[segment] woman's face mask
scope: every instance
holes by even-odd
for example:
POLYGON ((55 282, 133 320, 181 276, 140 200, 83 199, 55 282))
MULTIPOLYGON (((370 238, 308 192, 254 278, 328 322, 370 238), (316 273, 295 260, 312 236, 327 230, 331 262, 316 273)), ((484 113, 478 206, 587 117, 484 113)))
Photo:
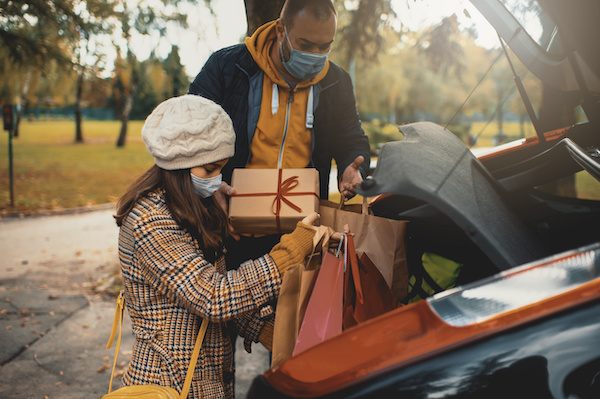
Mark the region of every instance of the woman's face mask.
POLYGON ((288 73, 300 80, 308 80, 314 78, 325 66, 329 52, 321 54, 314 53, 297 50, 293 48, 289 39, 286 27, 285 30, 285 36, 290 49, 290 57, 287 61, 284 59, 282 47, 280 42, 280 56, 283 64, 288 73))
POLYGON ((222 174, 219 174, 213 177, 207 178, 200 178, 190 173, 195 192, 204 198, 210 197, 218 190, 221 185, 222 179, 222 174))

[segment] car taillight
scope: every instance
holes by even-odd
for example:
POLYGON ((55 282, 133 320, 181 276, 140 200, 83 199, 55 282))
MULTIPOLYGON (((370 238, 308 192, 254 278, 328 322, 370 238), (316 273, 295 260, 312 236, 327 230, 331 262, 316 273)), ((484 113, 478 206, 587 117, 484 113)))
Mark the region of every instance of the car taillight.
POLYGON ((392 370, 400 368, 499 333, 592 301, 600 301, 600 243, 574 251, 570 251, 512 269, 489 278, 442 293, 425 300, 400 308, 363 323, 284 362, 277 368, 268 371, 263 375, 276 390, 294 397, 316 397, 336 391, 392 370))
POLYGON ((512 269, 471 285, 443 292, 428 299, 429 304, 436 314, 450 325, 460 327, 481 322, 502 314, 533 305, 543 300, 568 291, 580 285, 600 277, 600 250, 598 246, 594 246, 569 253, 565 253, 534 264, 528 264, 512 269))

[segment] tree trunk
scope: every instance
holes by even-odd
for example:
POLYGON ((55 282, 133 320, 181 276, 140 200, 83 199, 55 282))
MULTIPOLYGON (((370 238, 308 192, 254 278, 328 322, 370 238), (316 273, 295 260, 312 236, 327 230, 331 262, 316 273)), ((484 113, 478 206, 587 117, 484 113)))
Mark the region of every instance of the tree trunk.
POLYGON ((83 143, 82 120, 82 97, 84 77, 84 70, 81 65, 78 72, 77 87, 76 91, 75 114, 75 143, 83 143))
POLYGON ((31 67, 28 67, 25 75, 25 79, 21 91, 20 102, 16 108, 15 119, 13 134, 13 138, 19 137, 19 131, 21 119, 22 115, 27 104, 27 95, 30 87, 31 77, 31 67))
POLYGON ((132 108, 134 95, 131 89, 127 95, 125 100, 124 105, 121 111, 121 121, 122 123, 120 133, 117 141, 116 146, 120 148, 125 146, 128 127, 129 116, 132 108))
POLYGON ((267 22, 274 20, 278 18, 282 7, 284 3, 284 0, 244 0, 246 11, 248 29, 247 30, 247 35, 251 36, 257 28, 267 22))

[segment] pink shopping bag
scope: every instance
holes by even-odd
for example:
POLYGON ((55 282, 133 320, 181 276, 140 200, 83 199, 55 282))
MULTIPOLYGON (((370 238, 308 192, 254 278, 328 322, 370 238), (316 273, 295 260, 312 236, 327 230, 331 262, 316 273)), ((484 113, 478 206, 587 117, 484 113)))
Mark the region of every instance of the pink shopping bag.
POLYGON ((293 352, 294 356, 317 344, 342 332, 344 269, 343 260, 338 258, 330 252, 326 252, 323 259, 315 284, 313 288, 300 329, 293 352))

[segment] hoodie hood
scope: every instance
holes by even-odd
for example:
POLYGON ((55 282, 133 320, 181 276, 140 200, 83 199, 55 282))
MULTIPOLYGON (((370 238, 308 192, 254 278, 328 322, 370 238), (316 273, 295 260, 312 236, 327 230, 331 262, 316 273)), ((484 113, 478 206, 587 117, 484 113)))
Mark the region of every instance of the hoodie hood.
MULTIPOLYGON (((277 39, 275 27, 277 20, 266 23, 258 28, 253 35, 245 38, 245 44, 255 61, 261 69, 268 77, 273 82, 280 86, 287 87, 287 83, 281 74, 277 69, 270 55, 272 46, 276 45, 277 39)), ((308 80, 299 81, 297 86, 298 88, 307 87, 315 84, 324 78, 328 71, 329 67, 329 60, 327 60, 324 68, 319 74, 312 79, 308 80)))

